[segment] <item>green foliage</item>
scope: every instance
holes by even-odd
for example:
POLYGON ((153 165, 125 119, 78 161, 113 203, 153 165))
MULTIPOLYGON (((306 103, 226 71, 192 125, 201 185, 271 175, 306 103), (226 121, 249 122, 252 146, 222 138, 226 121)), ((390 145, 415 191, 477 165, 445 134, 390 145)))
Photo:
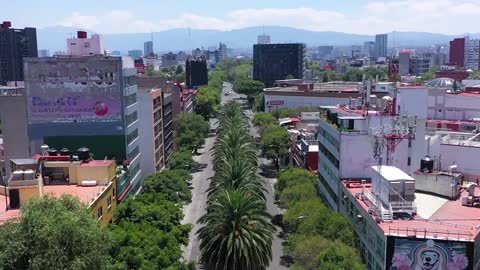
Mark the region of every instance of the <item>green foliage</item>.
POLYGON ((266 126, 273 125, 277 123, 277 119, 270 113, 266 112, 258 112, 254 115, 253 124, 256 126, 264 127, 266 126))
POLYGON ((185 170, 165 170, 155 174, 148 177, 144 181, 143 189, 147 193, 158 193, 165 194, 167 200, 174 202, 191 202, 191 190, 189 184, 192 178, 189 171, 185 170))
POLYGON ((426 82, 435 79, 435 72, 440 70, 440 66, 436 65, 431 67, 427 73, 422 74, 418 80, 418 81, 422 82, 426 82))
POLYGON ((265 110, 265 97, 263 93, 259 93, 255 98, 255 111, 260 112, 266 111, 265 110))
POLYGON ((300 116, 302 111, 303 112, 317 112, 321 109, 313 107, 312 107, 299 107, 295 108, 285 108, 275 109, 271 112, 274 117, 278 119, 280 118, 293 117, 300 116))
POLYGON ((239 104, 233 101, 226 104, 220 111, 219 120, 218 136, 213 149, 213 162, 215 173, 208 190, 208 200, 207 213, 198 221, 204 225, 198 232, 201 253, 200 261, 207 264, 207 269, 221 270, 226 269, 247 269, 258 270, 265 269, 271 259, 272 253, 271 248, 273 237, 274 228, 270 221, 270 217, 266 211, 262 182, 256 175, 257 165, 256 147, 252 137, 249 133, 250 126, 249 121, 239 104))
POLYGON ((239 80, 235 82, 234 87, 235 92, 249 96, 254 96, 262 92, 265 87, 263 83, 262 82, 250 79, 246 78, 248 79, 245 79, 239 80))
POLYGON ((272 125, 265 128, 262 132, 261 141, 262 151, 269 159, 273 159, 275 163, 279 166, 278 159, 287 155, 290 144, 288 133, 286 129, 280 126, 276 125, 272 125))
POLYGON ((177 145, 181 148, 183 148, 191 151, 195 146, 199 146, 203 145, 207 136, 209 132, 209 124, 205 120, 203 116, 197 114, 191 113, 183 113, 178 116, 177 121, 177 145))
POLYGON ((170 169, 181 169, 190 170, 194 163, 191 152, 187 151, 177 151, 172 154, 169 160, 169 165, 170 169))
POLYGON ((215 112, 215 106, 221 103, 221 88, 217 88, 210 86, 203 86, 199 88, 196 100, 196 112, 201 115, 206 119, 209 119, 211 115, 215 112))
POLYGON ((252 65, 251 60, 247 59, 246 59, 227 58, 223 60, 217 65, 217 69, 223 71, 225 74, 224 80, 234 83, 237 80, 248 77, 248 73, 252 65))
POLYGON ((363 270, 367 268, 362 263, 355 249, 345 245, 336 241, 331 241, 320 236, 302 235, 297 234, 290 237, 287 252, 295 259, 295 263, 290 267, 293 269, 323 269, 333 269, 331 270, 342 269, 363 270))
POLYGON ((182 252, 180 245, 188 244, 188 234, 191 229, 191 224, 181 225, 180 222, 183 218, 182 204, 191 201, 191 193, 188 183, 191 179, 189 172, 184 170, 167 170, 148 177, 144 182, 144 190, 142 194, 128 198, 118 206, 115 216, 116 224, 111 226, 114 241, 110 253, 113 259, 110 269, 176 269, 181 270, 193 269, 193 265, 181 262, 182 252))
POLYGON ((70 196, 64 196, 59 199, 46 196, 41 198, 30 200, 22 209, 22 217, 19 222, 8 223, 0 227, 0 235, 2 239, 0 243, 0 265, 5 269, 103 269, 109 260, 108 251, 111 245, 110 232, 96 220, 92 218, 90 210, 76 199, 70 196))
POLYGON ((177 65, 176 67, 175 74, 179 74, 184 73, 184 69, 182 65, 177 65))
POLYGON ((289 239, 287 247, 287 253, 294 258, 294 264, 291 269, 365 269, 361 262, 358 251, 352 248, 355 244, 355 239, 351 223, 339 213, 326 206, 318 196, 316 188, 316 176, 312 173, 304 169, 296 168, 289 168, 281 173, 276 184, 277 195, 280 201, 288 208, 283 217, 284 222, 293 232, 289 239))

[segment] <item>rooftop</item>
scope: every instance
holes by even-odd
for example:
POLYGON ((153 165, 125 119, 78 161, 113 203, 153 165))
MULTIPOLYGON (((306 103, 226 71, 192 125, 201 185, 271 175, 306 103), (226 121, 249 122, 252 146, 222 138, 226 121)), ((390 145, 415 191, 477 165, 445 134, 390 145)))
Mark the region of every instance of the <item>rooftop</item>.
POLYGON ((376 171, 378 173, 384 178, 388 181, 407 180, 414 180, 414 179, 404 172, 396 167, 392 166, 372 166, 372 169, 376 171))
POLYGON ((340 93, 344 92, 353 93, 358 93, 358 83, 346 82, 330 82, 326 83, 313 83, 313 89, 309 90, 298 90, 304 85, 298 85, 282 87, 278 87, 266 88, 265 91, 272 91, 295 92, 309 92, 332 93, 340 93))
POLYGON ((78 198, 81 202, 88 205, 107 187, 103 185, 90 186, 66 185, 44 185, 43 188, 43 194, 49 194, 55 197, 60 197, 66 194, 71 195, 78 198))
POLYGON ((8 196, 2 195, 0 195, 0 225, 10 220, 19 218, 21 215, 20 210, 18 209, 14 209, 6 211, 6 202, 8 202, 8 196))
MULTIPOLYGON (((463 190, 459 199, 450 201, 436 196, 419 193, 415 193, 417 209, 417 215, 413 216, 406 215, 394 217, 393 221, 389 222, 379 222, 379 227, 383 230, 386 235, 408 237, 424 238, 458 240, 473 241, 480 231, 480 208, 465 206, 462 205, 461 196, 468 196, 468 191, 463 190)), ((357 194, 362 194, 363 188, 371 191, 371 186, 367 184, 363 186, 360 182, 354 183, 346 180, 342 182, 353 197, 357 194)), ((367 213, 369 209, 367 202, 362 196, 357 196, 357 202, 367 213)), ((370 216, 375 219, 374 213, 370 216)), ((480 192, 480 190, 477 186, 477 192, 480 192)))

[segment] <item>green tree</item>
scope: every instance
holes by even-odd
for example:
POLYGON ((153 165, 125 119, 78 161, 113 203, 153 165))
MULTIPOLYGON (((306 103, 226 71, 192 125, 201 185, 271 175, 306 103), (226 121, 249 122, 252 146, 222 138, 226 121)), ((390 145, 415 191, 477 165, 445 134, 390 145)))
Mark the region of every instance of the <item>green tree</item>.
POLYGON ((256 126, 265 127, 271 125, 273 125, 277 123, 277 119, 270 113, 266 112, 258 112, 254 115, 253 124, 256 126))
POLYGON ((183 170, 171 170, 167 169, 146 178, 143 183, 143 188, 145 193, 162 193, 166 196, 169 201, 181 202, 185 203, 191 201, 191 189, 189 183, 192 178, 189 171, 183 170))
POLYGON ((169 160, 169 165, 170 169, 180 169, 191 170, 192 166, 193 166, 194 162, 192 158, 191 152, 187 151, 175 151, 171 156, 169 160))
POLYGON ((260 112, 266 111, 265 110, 265 95, 263 93, 259 93, 255 98, 255 111, 260 112))
POLYGON ((277 181, 275 185, 275 191, 282 192, 286 188, 306 183, 313 185, 315 185, 316 181, 316 175, 310 171, 300 168, 288 168, 280 173, 277 181))
POLYGON ((263 130, 262 135, 261 141, 262 149, 263 153, 269 158, 273 160, 278 169, 280 166, 280 160, 288 154, 290 145, 290 142, 287 130, 281 126, 275 125, 271 125, 263 130))
POLYGON ((200 246, 201 253, 200 261, 206 264, 208 269, 218 270, 229 269, 246 269, 259 270, 264 269, 269 265, 272 255, 271 247, 272 243, 274 228, 269 221, 270 217, 265 210, 265 205, 263 201, 252 199, 249 195, 239 191, 225 191, 209 204, 208 211, 199 221, 204 225, 198 232, 198 236, 201 241, 200 246))
POLYGON ((176 67, 175 74, 179 74, 184 73, 184 69, 182 65, 177 65, 176 67))
POLYGON ((76 199, 70 196, 64 196, 59 199, 46 196, 41 198, 30 200, 22 209, 22 218, 17 222, 10 222, 0 227, 0 234, 2 238, 0 242, 0 265, 5 269, 103 269, 110 258, 108 253, 111 243, 110 232, 96 220, 92 218, 90 210, 76 199))
POLYGON ((199 146, 203 145, 207 136, 209 132, 209 125, 201 115, 190 113, 183 113, 178 116, 177 121, 177 144, 180 148, 184 148, 191 151, 195 146, 199 146))
POLYGON ((356 68, 350 68, 344 75, 343 73, 342 79, 345 81, 358 82, 362 81, 363 72, 360 69, 356 68))
POLYGON ((216 88, 209 86, 201 86, 199 90, 196 100, 196 112, 201 115, 206 119, 209 119, 210 117, 216 110, 221 101, 221 89, 216 88))
POLYGON ((250 79, 246 79, 238 80, 234 85, 234 91, 238 93, 247 95, 247 97, 250 107, 252 106, 255 99, 255 96, 263 92, 263 90, 265 87, 263 83, 262 82, 250 79))

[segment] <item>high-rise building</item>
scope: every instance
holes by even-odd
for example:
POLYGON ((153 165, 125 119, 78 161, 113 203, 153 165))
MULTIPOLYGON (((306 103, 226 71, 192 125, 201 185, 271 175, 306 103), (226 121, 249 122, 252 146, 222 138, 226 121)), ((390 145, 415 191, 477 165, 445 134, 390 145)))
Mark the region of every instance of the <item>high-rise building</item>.
POLYGON ((288 77, 292 77, 298 79, 302 79, 305 77, 306 65, 306 45, 301 43, 292 43, 288 44, 258 44, 254 45, 253 74, 253 78, 262 82, 268 87, 272 86, 276 80, 286 79, 288 77))
POLYGON ((144 42, 144 56, 146 57, 150 57, 154 55, 153 42, 154 41, 146 41, 148 42, 144 42))
POLYGON ((177 54, 170 52, 166 54, 163 54, 161 57, 161 62, 162 67, 169 67, 178 65, 177 54))
POLYGON ((375 42, 373 41, 366 41, 368 42, 364 42, 363 50, 363 54, 366 56, 370 57, 374 57, 375 51, 375 42))
POLYGON ((458 67, 464 67, 465 65, 465 38, 456 38, 450 42, 449 63, 454 65, 458 67))
POLYGON ((45 49, 40 49, 42 50, 38 50, 38 57, 49 57, 50 55, 50 54, 49 50, 45 49))
POLYGON ((332 55, 334 48, 333 46, 319 46, 318 49, 318 57, 322 59, 332 60, 332 55))
POLYGON ((139 131, 136 74, 132 59, 128 57, 97 56, 79 57, 65 56, 65 57, 25 58, 25 84, 26 94, 29 143, 31 153, 39 153, 43 143, 57 149, 66 148, 75 150, 84 146, 88 146, 98 159, 115 159, 117 163, 124 165, 123 173, 119 176, 117 198, 121 201, 127 194, 138 191, 141 186, 142 172, 140 166, 141 153, 139 148, 142 138, 139 131))
POLYGON ((227 45, 225 43, 221 43, 219 44, 218 55, 218 61, 220 61, 228 57, 227 50, 227 45))
POLYGON ((83 31, 77 31, 77 38, 67 38, 67 55, 78 56, 100 55, 104 55, 104 50, 101 36, 97 34, 93 34, 89 39, 87 35, 87 32, 83 31))
POLYGON ((480 65, 480 39, 471 39, 467 36, 465 39, 465 58, 464 62, 466 70, 467 69, 478 70, 480 65))
POLYGON ((387 53, 388 35, 386 34, 377 34, 375 37, 375 57, 387 57, 387 53))
POLYGON ((410 50, 404 50, 399 53, 399 74, 400 76, 413 75, 412 73, 411 64, 412 51, 410 50))
POLYGON ((187 88, 198 87, 198 86, 207 85, 208 83, 208 75, 207 64, 205 59, 192 59, 186 61, 186 84, 187 88))
POLYGON ((257 44, 269 44, 271 43, 271 39, 270 35, 268 35, 262 34, 262 35, 257 36, 258 40, 257 44))
POLYGON ((11 22, 4 21, 4 22, 0 24, 0 85, 4 85, 9 81, 23 81, 24 77, 23 66, 23 57, 38 57, 37 44, 36 29, 34 28, 15 29, 11 28, 11 22))
POLYGON ((142 50, 129 50, 128 52, 128 56, 129 56, 135 59, 140 58, 141 58, 143 54, 142 50))

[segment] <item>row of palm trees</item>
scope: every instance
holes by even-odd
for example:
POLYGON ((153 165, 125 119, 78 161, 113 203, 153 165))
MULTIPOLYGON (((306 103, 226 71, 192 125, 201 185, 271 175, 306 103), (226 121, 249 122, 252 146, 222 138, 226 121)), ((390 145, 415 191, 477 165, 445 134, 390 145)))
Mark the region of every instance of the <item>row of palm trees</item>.
POLYGON ((257 151, 255 143, 249 132, 250 128, 249 121, 239 104, 232 101, 220 109, 218 136, 213 149, 213 163, 215 174, 208 190, 207 213, 198 221, 204 225, 197 233, 200 240, 201 255, 200 260, 209 270, 261 270, 266 268, 270 263, 272 256, 271 246, 273 237, 274 227, 270 221, 270 217, 266 211, 264 191, 261 180, 256 174, 257 166, 257 151))

